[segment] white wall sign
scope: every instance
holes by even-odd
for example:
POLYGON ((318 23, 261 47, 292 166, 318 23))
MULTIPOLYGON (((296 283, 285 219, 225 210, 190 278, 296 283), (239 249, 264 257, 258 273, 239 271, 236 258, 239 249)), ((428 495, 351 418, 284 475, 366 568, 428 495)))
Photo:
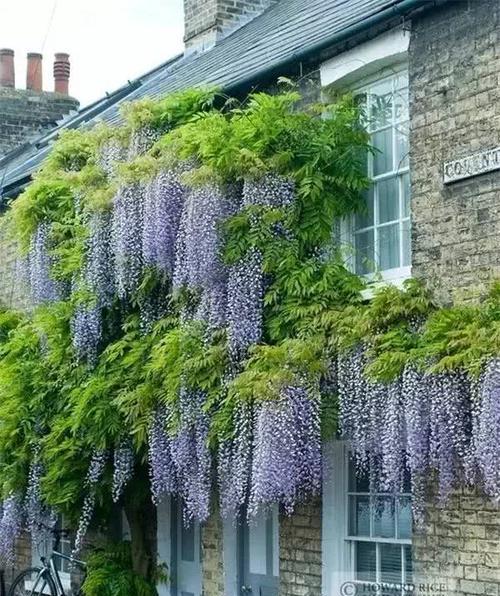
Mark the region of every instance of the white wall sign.
POLYGON ((449 184, 464 179, 500 169, 500 147, 477 153, 455 160, 444 163, 444 183, 449 184))

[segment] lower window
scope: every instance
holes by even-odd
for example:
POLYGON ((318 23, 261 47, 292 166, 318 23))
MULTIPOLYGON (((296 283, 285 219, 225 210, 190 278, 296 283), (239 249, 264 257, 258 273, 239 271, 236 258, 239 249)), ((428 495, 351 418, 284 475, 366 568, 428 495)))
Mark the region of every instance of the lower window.
POLYGON ((350 565, 352 572, 352 580, 372 586, 380 594, 403 594, 408 591, 403 587, 412 583, 411 527, 412 521, 409 479, 407 479, 401 493, 379 493, 371 491, 368 477, 357 475, 352 458, 348 456, 348 481, 347 504, 348 515, 346 543, 349 550, 350 565))

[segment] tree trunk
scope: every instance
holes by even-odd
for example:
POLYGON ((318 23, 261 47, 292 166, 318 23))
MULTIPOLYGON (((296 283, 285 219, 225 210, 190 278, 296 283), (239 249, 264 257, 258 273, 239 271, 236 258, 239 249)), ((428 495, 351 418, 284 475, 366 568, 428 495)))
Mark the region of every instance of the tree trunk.
POLYGON ((156 508, 152 502, 147 471, 144 469, 136 472, 136 478, 125 495, 125 512, 130 529, 132 562, 134 571, 153 583, 155 578, 157 565, 157 515, 156 508))

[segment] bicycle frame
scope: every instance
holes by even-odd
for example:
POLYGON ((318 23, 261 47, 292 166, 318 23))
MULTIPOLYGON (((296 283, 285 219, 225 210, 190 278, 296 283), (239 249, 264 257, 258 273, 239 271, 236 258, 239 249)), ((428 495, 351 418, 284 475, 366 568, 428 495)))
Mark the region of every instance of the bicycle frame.
POLYGON ((56 588, 57 596, 66 596, 58 570, 55 564, 55 559, 60 558, 85 569, 86 566, 84 562, 63 554, 56 551, 53 551, 49 559, 45 557, 41 557, 42 565, 43 565, 39 573, 31 590, 31 595, 36 594, 36 590, 43 589, 48 582, 46 579, 49 575, 56 588))

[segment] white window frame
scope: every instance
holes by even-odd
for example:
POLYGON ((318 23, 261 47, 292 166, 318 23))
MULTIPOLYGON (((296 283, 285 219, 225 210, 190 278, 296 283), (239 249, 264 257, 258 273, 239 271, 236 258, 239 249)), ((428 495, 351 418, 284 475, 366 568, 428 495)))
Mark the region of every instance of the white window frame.
MULTIPOLYGON (((383 544, 412 545, 412 539, 367 537, 349 536, 349 496, 353 494, 349 489, 349 469, 350 447, 347 441, 334 440, 324 446, 325 467, 326 471, 323 486, 322 544, 323 548, 323 594, 343 594, 342 587, 346 582, 363 585, 370 583, 355 580, 355 553, 354 542, 361 542, 383 544)), ((409 492, 397 496, 412 496, 409 492)), ((378 583, 381 577, 377 576, 378 583)))
MULTIPOLYGON (((407 217, 403 217, 403 204, 404 198, 403 177, 410 174, 409 164, 397 168, 376 176, 372 176, 373 162, 373 156, 369 155, 369 177, 373 181, 374 205, 374 220, 372 226, 368 226, 366 230, 373 230, 375 250, 378 244, 378 234, 381 227, 392 225, 397 222, 402 226, 404 222, 409 222, 411 227, 411 214, 407 217), (399 219, 390 222, 378 223, 378 200, 375 183, 394 178, 398 179, 399 189, 399 219)), ((372 283, 373 287, 389 283, 400 287, 405 280, 411 278, 411 262, 410 265, 377 271, 362 275, 366 280, 372 283)), ((407 64, 403 63, 391 68, 385 69, 359 82, 352 89, 353 94, 359 94, 370 89, 376 84, 382 83, 407 73, 407 64)), ((355 234, 363 231, 365 229, 355 229, 355 216, 350 216, 341 222, 341 245, 354 249, 355 244, 355 234)), ((347 266, 355 272, 355 256, 350 250, 346 260, 347 266)), ((399 237, 400 262, 403 262, 403 251, 402 234, 400 230, 399 237)), ((395 135, 393 135, 393 155, 396 154, 395 135)), ((366 297, 370 297, 370 290, 366 297)), ((411 248, 411 236, 410 238, 410 250, 411 248)))
MULTIPOLYGON (((320 67, 320 73, 322 87, 334 90, 349 90, 355 93, 360 92, 368 86, 394 75, 408 70, 408 53, 410 34, 406 27, 401 26, 390 30, 337 56, 323 63, 320 67)), ((400 287, 406 279, 411 278, 411 261, 409 266, 402 266, 363 275, 370 283, 370 288, 364 292, 364 298, 370 298, 373 294, 373 289, 381 285, 392 284, 400 287)), ((341 245, 346 248, 346 265, 353 271, 355 270, 353 254, 354 240, 354 218, 350 217, 342 221, 339 227, 339 234, 341 245)), ((409 172, 409 167, 398 168, 398 174, 409 172)), ((377 180, 393 176, 394 172, 379 176, 377 180)), ((400 233, 400 262, 402 262, 402 236, 400 233)), ((400 203, 400 222, 402 218, 402 212, 400 203)), ((376 235, 376 226, 372 226, 376 235)), ((400 202, 402 197, 400 190, 400 202)), ((376 237, 374 241, 376 246, 376 237)))

